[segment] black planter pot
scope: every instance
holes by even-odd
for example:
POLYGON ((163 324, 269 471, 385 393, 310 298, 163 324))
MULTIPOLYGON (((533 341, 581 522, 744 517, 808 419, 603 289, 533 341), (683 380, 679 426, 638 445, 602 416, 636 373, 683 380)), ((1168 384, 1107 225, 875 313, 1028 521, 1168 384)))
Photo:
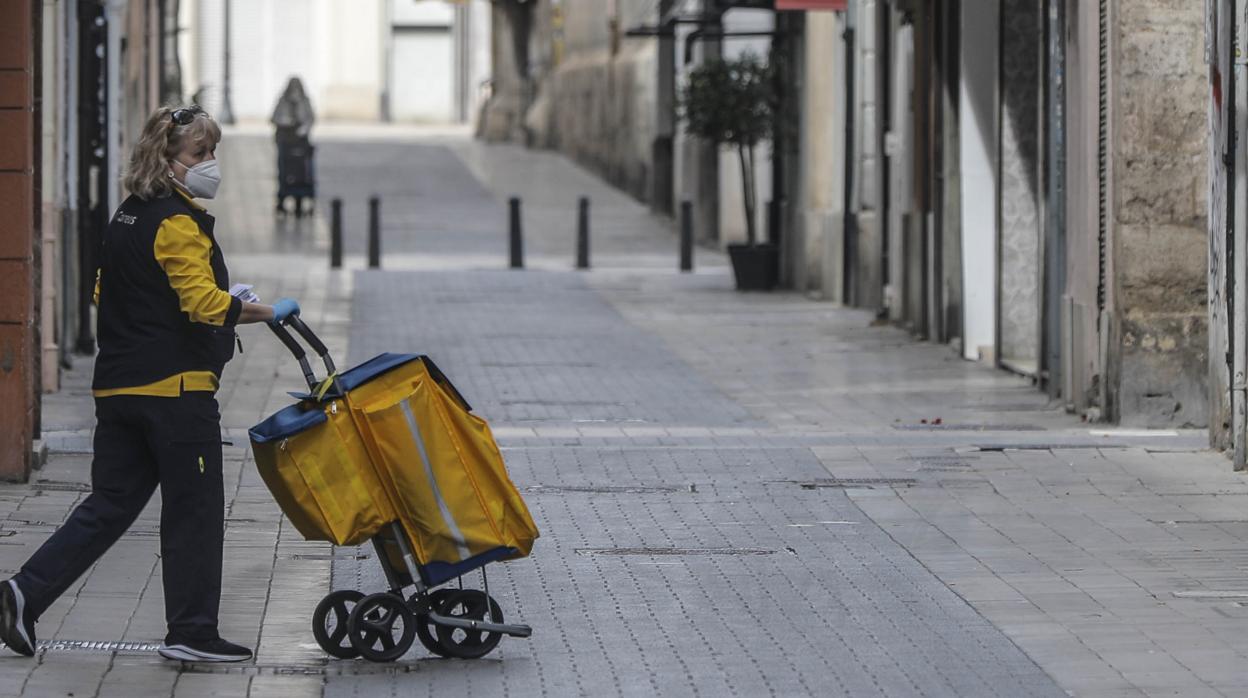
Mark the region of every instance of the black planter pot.
POLYGON ((776 245, 767 243, 753 245, 743 244, 727 245, 735 276, 737 291, 771 291, 777 286, 779 273, 779 251, 776 245))

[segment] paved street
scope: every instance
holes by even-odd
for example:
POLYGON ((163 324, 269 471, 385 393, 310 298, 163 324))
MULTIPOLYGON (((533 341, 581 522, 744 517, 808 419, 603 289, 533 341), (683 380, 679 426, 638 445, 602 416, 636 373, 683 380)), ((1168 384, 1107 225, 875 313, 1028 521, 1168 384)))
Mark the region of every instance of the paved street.
MULTIPOLYGON (((40 621, 38 659, 0 658, 0 695, 60 696, 213 695, 306 696, 512 695, 1240 696, 1248 680, 1247 483, 1220 454, 1206 452, 1204 432, 1137 432, 1080 424, 1018 377, 960 361, 947 348, 914 343, 900 330, 872 325, 872 317, 789 294, 737 295, 722 255, 699 248, 697 274, 677 275, 673 227, 557 155, 416 132, 327 130, 319 144, 321 215, 335 195, 347 201, 348 271, 328 271, 326 220, 274 221, 269 140, 244 131, 228 137, 220 152, 227 183, 214 210, 234 274, 269 299, 294 295, 337 355, 357 363, 385 350, 431 354, 494 430, 542 533, 531 558, 492 567, 490 584, 508 619, 533 625, 532 639, 505 639, 496 652, 477 662, 432 659, 420 649, 390 666, 326 659, 312 639, 309 618, 318 600, 333 588, 382 589, 372 552, 305 543, 282 517, 255 471, 244 430, 286 402, 302 378, 264 329, 249 327, 219 396, 227 432, 227 540, 223 635, 258 648, 256 661, 231 667, 177 666, 151 651, 164 634, 155 500, 130 533, 40 621), (505 201, 523 196, 530 270, 506 271, 505 201), (594 271, 571 271, 576 197, 594 200, 594 271), (383 196, 384 271, 363 271, 364 198, 383 196)), ((88 491, 90 453, 89 361, 78 360, 62 393, 48 398, 44 425, 50 460, 31 485, 0 485, 0 570, 11 574, 88 491)))

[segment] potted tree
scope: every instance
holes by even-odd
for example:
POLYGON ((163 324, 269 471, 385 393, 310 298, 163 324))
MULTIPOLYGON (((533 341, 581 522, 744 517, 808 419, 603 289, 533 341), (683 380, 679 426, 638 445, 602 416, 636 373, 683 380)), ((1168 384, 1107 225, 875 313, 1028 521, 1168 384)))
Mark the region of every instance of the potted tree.
POLYGON ((691 70, 681 94, 679 112, 690 134, 719 145, 730 145, 736 149, 741 169, 747 238, 747 243, 728 245, 738 290, 771 290, 777 285, 779 253, 775 244, 759 241, 757 231, 757 188, 755 180, 755 152, 758 145, 772 136, 775 124, 775 105, 774 84, 771 67, 754 54, 747 53, 733 59, 719 59, 707 62, 691 70))

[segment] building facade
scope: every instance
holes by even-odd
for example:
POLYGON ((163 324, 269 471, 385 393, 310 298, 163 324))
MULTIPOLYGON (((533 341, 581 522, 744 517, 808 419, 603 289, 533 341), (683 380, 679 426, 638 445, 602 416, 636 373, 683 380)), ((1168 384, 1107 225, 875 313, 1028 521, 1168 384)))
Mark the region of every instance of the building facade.
POLYGON ((188 95, 193 95, 212 112, 242 122, 266 122, 290 77, 300 77, 320 120, 370 122, 383 121, 431 124, 475 123, 489 83, 490 3, 486 0, 447 1, 426 0, 181 0, 182 24, 195 30, 182 34, 181 50, 188 95))
POLYGON ((59 389, 60 370, 72 364, 76 355, 94 353, 94 330, 90 299, 94 277, 94 250, 99 232, 122 196, 120 181, 123 156, 139 125, 154 106, 180 94, 176 56, 177 0, 3 0, 0 4, 0 202, 7 214, 0 228, 0 273, 4 286, 0 306, 0 479, 25 480, 39 456, 41 394, 59 389))
POLYGON ((495 116, 483 135, 563 150, 662 212, 683 198, 694 202, 701 238, 728 243, 740 239, 739 181, 706 145, 686 142, 672 116, 671 101, 688 65, 751 49, 775 58, 780 66, 782 126, 759 176, 773 204, 764 227, 781 247, 781 277, 786 287, 874 312, 921 339, 950 345, 959 355, 1029 377, 1055 400, 1090 420, 1153 427, 1204 427, 1218 410, 1230 414, 1211 369, 1208 237, 1209 144, 1205 10, 1200 3, 1051 0, 885 0, 658 3, 602 2, 597 5, 542 0, 495 3, 496 67, 495 116))

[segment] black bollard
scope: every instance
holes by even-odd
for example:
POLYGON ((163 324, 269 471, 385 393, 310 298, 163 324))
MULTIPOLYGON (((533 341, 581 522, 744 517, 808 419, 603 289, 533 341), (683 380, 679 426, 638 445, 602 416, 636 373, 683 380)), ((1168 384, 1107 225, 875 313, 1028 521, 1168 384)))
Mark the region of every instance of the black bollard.
POLYGON ((680 239, 680 271, 690 273, 693 269, 693 252, 694 242, 693 219, 693 202, 684 199, 681 204, 680 239))
POLYGON ((780 241, 781 217, 781 202, 773 200, 766 201, 767 229, 766 228, 767 237, 766 242, 773 244, 778 245, 780 241))
POLYGON ((512 197, 509 202, 510 214, 510 267, 515 270, 524 268, 522 223, 521 212, 521 200, 517 197, 512 197))
POLYGON ((585 270, 590 268, 590 253, 589 249, 590 241, 590 201, 588 197, 580 197, 579 204, 577 248, 577 269, 585 270))
POLYGON ((334 198, 331 203, 331 231, 330 258, 331 268, 336 269, 341 269, 343 262, 343 242, 342 219, 342 201, 338 198, 334 198))
POLYGON ((374 196, 369 199, 369 231, 368 246, 369 268, 374 269, 381 268, 380 201, 378 197, 374 196))

